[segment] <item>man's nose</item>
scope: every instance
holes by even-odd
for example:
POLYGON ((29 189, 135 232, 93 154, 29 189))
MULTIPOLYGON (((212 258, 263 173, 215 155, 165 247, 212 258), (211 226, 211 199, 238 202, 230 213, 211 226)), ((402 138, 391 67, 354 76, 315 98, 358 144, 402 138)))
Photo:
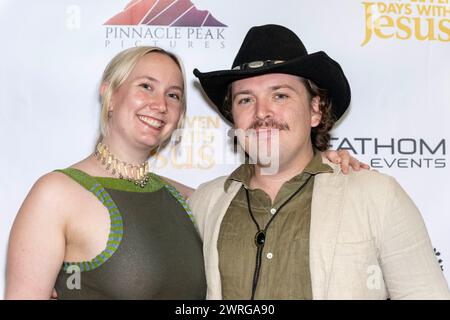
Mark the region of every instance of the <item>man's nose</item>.
POLYGON ((258 119, 263 120, 273 115, 271 110, 270 103, 264 100, 257 100, 255 110, 255 117, 258 119))

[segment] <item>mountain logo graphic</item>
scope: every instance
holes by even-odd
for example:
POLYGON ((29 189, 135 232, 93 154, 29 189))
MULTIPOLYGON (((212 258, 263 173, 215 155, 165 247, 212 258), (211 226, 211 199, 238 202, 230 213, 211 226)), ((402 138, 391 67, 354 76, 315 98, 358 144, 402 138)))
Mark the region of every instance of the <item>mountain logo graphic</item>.
POLYGON ((106 21, 103 25, 152 25, 176 27, 228 27, 224 24, 213 17, 209 11, 205 10, 197 10, 194 4, 189 0, 131 0, 126 6, 123 11, 106 21))

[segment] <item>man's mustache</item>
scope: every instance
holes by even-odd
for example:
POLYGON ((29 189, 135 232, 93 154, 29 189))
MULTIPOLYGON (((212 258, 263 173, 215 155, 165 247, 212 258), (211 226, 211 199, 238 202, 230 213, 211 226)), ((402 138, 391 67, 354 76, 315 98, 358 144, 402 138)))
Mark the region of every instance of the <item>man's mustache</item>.
POLYGON ((267 119, 263 120, 256 120, 250 125, 248 129, 255 129, 255 130, 262 127, 265 128, 272 128, 280 130, 290 130, 289 125, 286 123, 282 123, 277 121, 273 119, 267 119))

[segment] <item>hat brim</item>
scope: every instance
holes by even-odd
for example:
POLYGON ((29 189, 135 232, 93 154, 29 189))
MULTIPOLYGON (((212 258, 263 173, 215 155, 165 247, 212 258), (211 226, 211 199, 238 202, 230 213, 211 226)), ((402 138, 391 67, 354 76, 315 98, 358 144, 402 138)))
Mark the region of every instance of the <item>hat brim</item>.
POLYGON ((332 111, 337 121, 344 114, 350 103, 351 97, 351 92, 349 84, 342 69, 338 63, 332 59, 324 51, 320 51, 290 61, 256 68, 251 68, 243 70, 224 70, 202 73, 198 69, 194 69, 194 74, 199 80, 205 93, 214 104, 219 112, 229 121, 234 123, 230 113, 225 110, 223 104, 227 91, 228 85, 235 81, 256 76, 272 73, 281 73, 294 75, 309 79, 316 83, 321 88, 327 90, 332 102, 332 111))

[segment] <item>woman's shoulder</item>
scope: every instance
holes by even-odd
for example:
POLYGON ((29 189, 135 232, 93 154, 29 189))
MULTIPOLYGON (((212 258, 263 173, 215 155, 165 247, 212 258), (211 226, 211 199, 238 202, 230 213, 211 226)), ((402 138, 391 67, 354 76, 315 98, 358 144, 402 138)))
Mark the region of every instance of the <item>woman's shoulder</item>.
POLYGON ((42 175, 33 185, 25 201, 29 205, 36 207, 58 206, 69 198, 73 193, 76 188, 76 184, 71 179, 61 172, 53 171, 42 175))
POLYGON ((70 180, 66 175, 59 171, 54 171, 50 172, 43 175, 39 178, 37 180, 32 187, 30 193, 38 194, 41 197, 48 197, 53 199, 56 194, 63 193, 64 188, 70 188, 72 184, 70 180))
POLYGON ((83 190, 70 172, 89 168, 89 162, 87 158, 64 169, 58 169, 47 173, 38 178, 31 188, 24 202, 28 207, 39 208, 48 212, 55 212, 55 210, 49 210, 55 208, 59 209, 58 212, 64 211, 63 208, 68 208, 72 204, 76 204, 82 194, 83 190))
POLYGON ((20 235, 29 234, 24 237, 33 237, 36 232, 42 232, 46 234, 54 234, 63 230, 68 216, 64 210, 66 199, 71 192, 68 179, 61 173, 57 172, 50 172, 40 177, 34 183, 18 211, 11 233, 20 235))

